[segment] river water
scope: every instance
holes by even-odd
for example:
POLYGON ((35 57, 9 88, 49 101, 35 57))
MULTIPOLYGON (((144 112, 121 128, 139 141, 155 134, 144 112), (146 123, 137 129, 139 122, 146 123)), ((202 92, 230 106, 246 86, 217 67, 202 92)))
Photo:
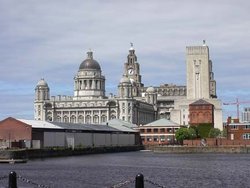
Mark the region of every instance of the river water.
POLYGON ((142 173, 145 179, 150 181, 145 182, 145 188, 153 188, 162 185, 171 188, 182 188, 184 187, 191 188, 195 187, 200 188, 218 188, 222 187, 229 188, 241 188, 250 187, 250 154, 157 154, 152 152, 142 151, 136 152, 113 153, 105 154, 99 154, 78 156, 57 158, 52 158, 31 160, 23 164, 0 164, 0 187, 7 187, 8 183, 8 178, 1 179, 2 176, 8 175, 10 171, 14 171, 22 177, 31 181, 28 183, 19 179, 17 180, 18 187, 35 187, 31 182, 55 188, 81 188, 101 188, 109 187, 128 181, 127 184, 120 187, 135 187, 133 181, 138 173, 142 173))

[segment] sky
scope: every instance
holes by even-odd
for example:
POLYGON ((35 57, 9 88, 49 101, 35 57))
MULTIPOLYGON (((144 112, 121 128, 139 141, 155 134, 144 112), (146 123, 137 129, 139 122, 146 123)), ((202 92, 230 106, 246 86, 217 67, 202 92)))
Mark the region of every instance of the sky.
MULTIPOLYGON (((241 102, 240 110, 250 105, 250 1, 242 0, 166 0, 125 0, 73 0, 45 0, 41 1, 27 0, 0 0, 0 55, 1 59, 0 76, 0 120, 11 116, 17 118, 34 119, 33 110, 34 90, 37 83, 42 77, 46 80, 50 88, 50 96, 63 95, 73 95, 73 79, 77 72, 82 61, 87 57, 86 53, 90 48, 93 52, 94 58, 98 61, 106 78, 106 94, 112 93, 117 94, 117 87, 123 73, 123 67, 132 41, 141 70, 142 80, 145 86, 157 86, 164 83, 180 85, 186 85, 186 75, 185 54, 186 46, 200 46, 205 39, 210 51, 210 58, 213 63, 214 76, 217 83, 217 96, 223 102, 235 102, 236 98, 241 102)), ((223 117, 236 116, 236 105, 222 105, 223 117)))

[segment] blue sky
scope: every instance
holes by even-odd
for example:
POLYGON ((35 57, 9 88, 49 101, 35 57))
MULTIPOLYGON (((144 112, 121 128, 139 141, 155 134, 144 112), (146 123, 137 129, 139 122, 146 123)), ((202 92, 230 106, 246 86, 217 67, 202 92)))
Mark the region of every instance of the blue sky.
MULTIPOLYGON (((177 0, 162 0, 152 1, 148 0, 104 1, 91 0, 87 1, 83 0, 68 1, 64 0, 45 0, 41 1, 27 0, 0 1, 0 55, 1 59, 0 80, 0 101, 1 105, 0 120, 9 116, 20 118, 33 119, 33 111, 34 89, 38 81, 43 78, 48 82, 52 95, 73 95, 73 77, 77 72, 80 64, 86 57, 86 52, 91 48, 94 53, 94 57, 101 65, 102 71, 106 78, 106 93, 116 93, 118 84, 123 72, 123 67, 131 42, 133 42, 141 69, 142 81, 147 87, 166 83, 172 83, 178 85, 186 85, 185 47, 195 45, 202 45, 202 40, 205 40, 210 49, 210 57, 213 62, 213 68, 217 85, 217 96, 224 102, 234 102, 238 97, 240 101, 249 101, 250 91, 249 73, 250 67, 250 1, 242 0, 235 1, 231 0, 191 0, 187 1, 177 0)), ((224 117, 231 115, 236 116, 236 106, 223 106, 224 117)), ((241 108, 250 104, 245 103, 241 108)))

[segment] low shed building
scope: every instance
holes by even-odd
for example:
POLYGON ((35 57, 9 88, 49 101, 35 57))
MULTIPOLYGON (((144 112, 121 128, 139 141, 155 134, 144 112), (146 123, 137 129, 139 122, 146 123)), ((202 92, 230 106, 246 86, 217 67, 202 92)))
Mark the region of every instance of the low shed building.
POLYGON ((28 144, 24 144, 23 147, 41 148, 52 147, 69 147, 73 148, 78 147, 84 147, 107 146, 125 146, 138 145, 138 139, 139 135, 138 132, 132 129, 126 128, 126 131, 106 125, 80 124, 50 122, 34 120, 29 120, 10 118, 8 118, 0 122, 0 137, 1 143, 7 143, 10 145, 7 147, 12 147, 10 143, 17 142, 30 143, 28 144), (13 137, 7 136, 9 135, 13 137))

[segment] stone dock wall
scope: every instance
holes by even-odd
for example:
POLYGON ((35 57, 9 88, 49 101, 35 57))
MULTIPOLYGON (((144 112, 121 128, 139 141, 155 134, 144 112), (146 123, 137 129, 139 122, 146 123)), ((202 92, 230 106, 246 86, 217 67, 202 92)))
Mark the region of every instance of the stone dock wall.
POLYGON ((120 152, 137 151, 143 149, 143 146, 115 146, 113 147, 96 147, 90 148, 92 147, 86 148, 69 149, 59 148, 39 149, 29 149, 9 150, 0 150, 0 159, 28 159, 37 158, 58 157, 70 156, 79 155, 92 154, 105 153, 120 152))
POLYGON ((153 151, 156 153, 250 153, 250 146, 223 146, 207 147, 202 147, 180 146, 145 146, 145 149, 148 149, 153 151))

